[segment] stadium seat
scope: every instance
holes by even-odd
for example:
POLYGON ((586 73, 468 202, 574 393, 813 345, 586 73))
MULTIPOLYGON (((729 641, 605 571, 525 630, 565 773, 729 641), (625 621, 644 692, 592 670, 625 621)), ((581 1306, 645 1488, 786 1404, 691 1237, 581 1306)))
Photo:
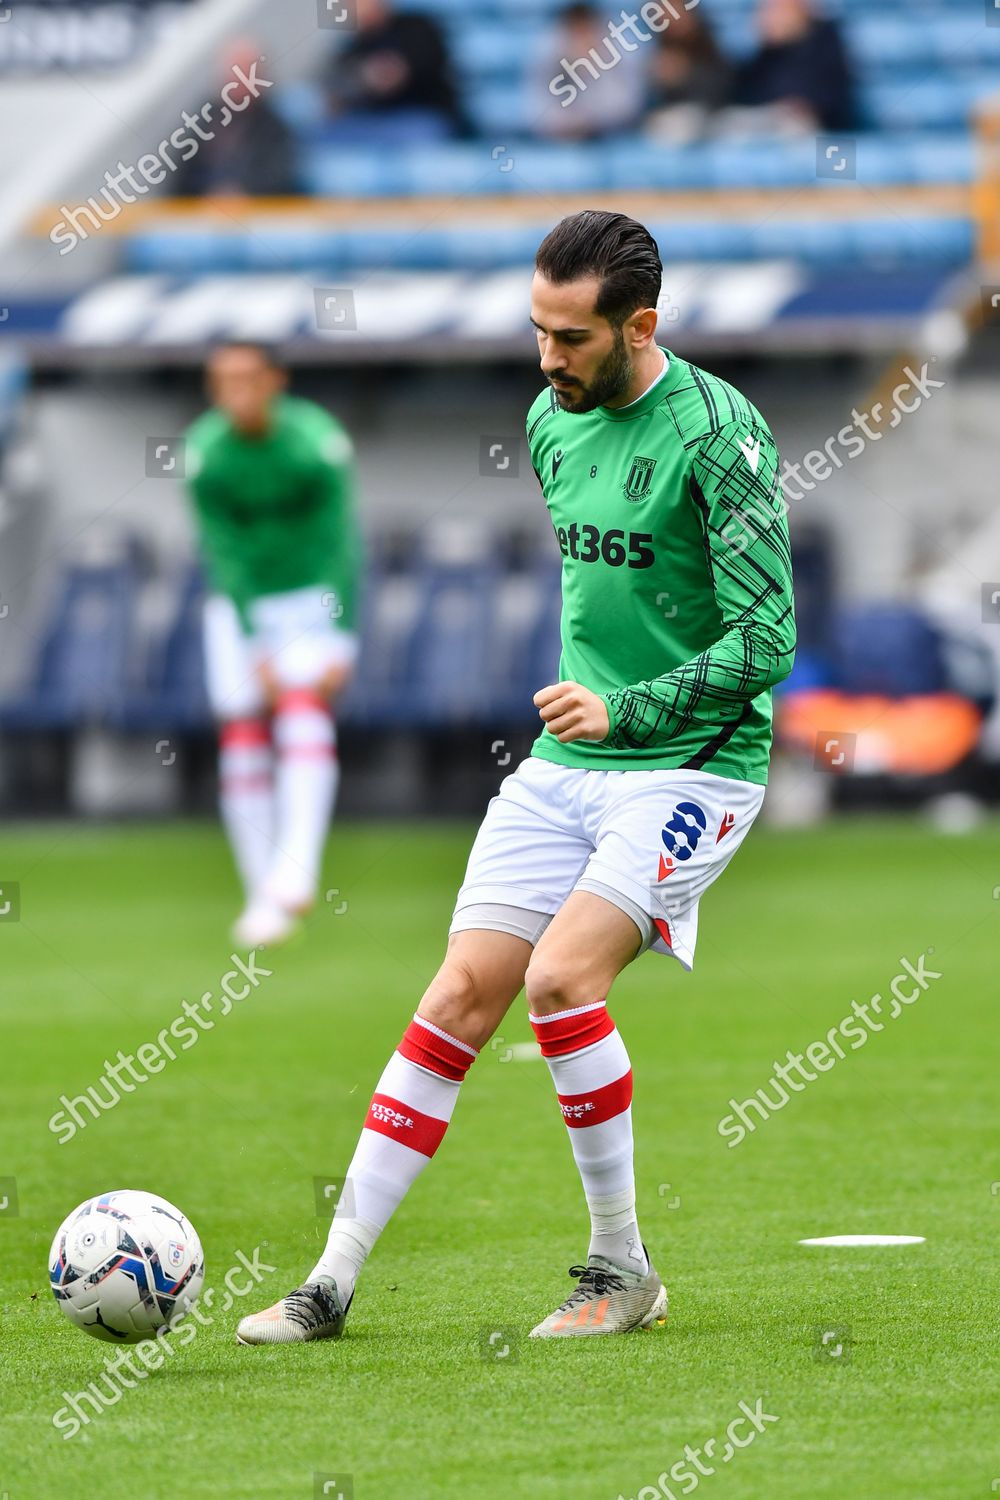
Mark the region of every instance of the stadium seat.
POLYGON ((136 593, 136 574, 130 559, 94 565, 76 564, 65 569, 54 588, 54 607, 41 631, 39 650, 19 691, 0 704, 0 725, 9 731, 62 730, 104 721, 122 705, 126 692, 136 593))
POLYGON ((540 45, 544 43, 546 25, 537 23, 534 18, 480 19, 471 9, 465 24, 452 28, 454 59, 461 76, 481 80, 495 75, 520 76, 525 68, 525 60, 535 56, 540 45))
POLYGON ((496 573, 487 565, 434 568, 422 580, 424 587, 423 607, 410 643, 407 669, 401 695, 402 711, 411 724, 438 726, 480 724, 491 709, 491 685, 485 678, 482 665, 489 638, 497 580, 496 573))
POLYGON ((405 682, 410 656, 410 642, 424 602, 422 583, 412 569, 400 570, 381 567, 377 563, 369 568, 364 585, 360 618, 361 649, 357 672, 341 703, 339 716, 343 722, 373 729, 391 727, 399 722, 397 696, 405 682))
MULTIPOLYGON (((263 271, 312 271, 429 270, 484 271, 531 264, 536 247, 547 226, 544 218, 511 222, 492 214, 486 218, 424 228, 417 234, 410 225, 284 228, 257 226, 253 231, 228 233, 208 241, 201 232, 178 228, 137 233, 128 244, 127 259, 131 270, 153 273, 263 271)), ((675 212, 671 217, 649 221, 668 261, 785 259, 792 255, 807 266, 872 262, 955 267, 967 263, 973 249, 973 228, 967 217, 913 210, 907 217, 891 213, 869 218, 812 217, 805 208, 795 217, 716 219, 675 212)), ((946 148, 936 159, 943 169, 948 159, 946 148)))
POLYGON ((930 75, 922 69, 908 76, 870 82, 862 89, 862 105, 869 122, 885 130, 941 129, 954 130, 966 126, 976 104, 997 93, 997 76, 995 68, 965 74, 935 71, 930 75))
POLYGON ((511 571, 499 581, 494 591, 492 622, 484 660, 484 675, 490 686, 489 714, 501 725, 531 725, 537 719, 531 698, 541 684, 555 680, 559 656, 558 618, 561 604, 559 566, 555 559, 543 558, 529 569, 511 571))
POLYGON ((482 668, 494 631, 498 594, 503 577, 498 540, 489 529, 470 522, 443 520, 424 534, 416 567, 421 601, 410 638, 403 680, 399 686, 402 715, 413 725, 469 726, 482 724, 491 714, 495 686, 482 668))
POLYGON ((193 564, 182 572, 177 590, 175 607, 165 632, 154 635, 139 665, 139 672, 110 716, 114 725, 126 732, 153 731, 158 729, 189 732, 207 729, 212 721, 205 685, 202 633, 203 578, 199 567, 193 564))
POLYGON ((561 590, 559 586, 558 567, 547 575, 542 600, 542 606, 529 638, 525 655, 525 666, 520 688, 529 722, 535 727, 537 721, 531 699, 539 684, 555 681, 558 677, 561 647, 560 632, 561 606, 561 590))
POLYGON ((795 527, 792 554, 794 575, 797 634, 796 666, 806 653, 816 662, 823 661, 827 666, 822 680, 829 681, 829 661, 831 654, 830 623, 833 617, 836 586, 834 571, 834 544, 830 531, 825 527, 804 525, 795 527))
POLYGON ((841 692, 857 696, 876 695, 901 698, 943 692, 947 685, 939 634, 922 614, 904 605, 872 604, 844 610, 834 622, 832 641, 835 685, 841 692))
POLYGON ((960 68, 981 65, 985 60, 1000 61, 1000 28, 982 26, 982 12, 962 17, 961 29, 956 29, 953 7, 921 16, 919 24, 914 25, 912 13, 889 10, 882 14, 861 14, 851 18, 850 33, 852 52, 864 71, 870 74, 893 73, 900 68, 923 68, 926 73, 938 68, 960 68), (963 50, 962 41, 974 39, 974 44, 963 50))
MULTIPOLYGON (((360 629, 363 650, 358 672, 341 705, 342 722, 364 728, 534 727, 533 692, 558 674, 560 597, 558 560, 543 555, 513 569, 504 569, 496 539, 463 555, 436 554, 432 544, 399 567, 375 555, 365 584, 360 629)), ((131 562, 67 568, 35 662, 21 690, 0 705, 0 726, 12 731, 67 730, 98 723, 125 733, 155 732, 199 733, 210 727, 211 717, 204 688, 201 631, 202 580, 196 566, 181 573, 167 625, 136 659, 137 573, 131 562)), ((943 692, 952 685, 939 635, 920 613, 902 605, 877 604, 834 612, 828 552, 821 537, 814 547, 805 535, 795 550, 803 667, 786 692, 825 684, 845 695, 906 698, 943 692)))

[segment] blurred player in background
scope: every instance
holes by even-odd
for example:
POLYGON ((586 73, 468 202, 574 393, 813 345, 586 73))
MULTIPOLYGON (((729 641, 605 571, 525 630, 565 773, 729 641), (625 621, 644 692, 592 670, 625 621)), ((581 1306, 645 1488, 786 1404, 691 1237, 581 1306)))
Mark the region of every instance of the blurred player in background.
POLYGON ((302 1341, 341 1334, 358 1275, 377 1237, 444 1137, 466 1072, 524 985, 533 1029, 549 1067, 591 1217, 587 1261, 570 1269, 578 1285, 531 1333, 536 1338, 621 1334, 663 1319, 668 1298, 637 1225, 633 1154, 631 1061, 605 1002, 618 973, 648 949, 693 967, 700 899, 743 842, 763 802, 771 741, 771 688, 791 670, 795 642, 790 553, 776 446, 764 418, 736 388, 657 345, 655 337, 662 270, 657 244, 644 226, 621 214, 585 211, 563 220, 538 248, 531 309, 546 386, 528 413, 527 441, 562 554, 561 679, 534 694, 543 728, 528 758, 502 784, 478 832, 453 917, 447 954, 377 1085, 323 1253, 304 1284, 265 1312, 242 1319, 236 1337, 247 1344, 302 1341))
POLYGON ((245 907, 234 928, 238 942, 248 946, 284 941, 315 899, 325 840, 336 797, 339 775, 332 704, 350 679, 358 649, 353 623, 361 550, 355 513, 353 451, 345 429, 322 407, 286 393, 286 371, 266 347, 236 341, 216 348, 207 365, 207 387, 213 407, 193 423, 186 436, 187 475, 208 579, 204 632, 208 694, 219 728, 221 813, 245 891, 245 907))

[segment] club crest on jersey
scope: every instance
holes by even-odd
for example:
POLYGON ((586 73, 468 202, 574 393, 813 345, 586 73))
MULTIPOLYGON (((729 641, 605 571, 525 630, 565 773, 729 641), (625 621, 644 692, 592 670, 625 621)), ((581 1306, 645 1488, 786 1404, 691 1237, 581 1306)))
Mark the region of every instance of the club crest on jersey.
POLYGON ((632 463, 623 487, 623 494, 628 501, 635 503, 647 498, 650 492, 653 473, 657 462, 656 458, 633 456, 632 463))

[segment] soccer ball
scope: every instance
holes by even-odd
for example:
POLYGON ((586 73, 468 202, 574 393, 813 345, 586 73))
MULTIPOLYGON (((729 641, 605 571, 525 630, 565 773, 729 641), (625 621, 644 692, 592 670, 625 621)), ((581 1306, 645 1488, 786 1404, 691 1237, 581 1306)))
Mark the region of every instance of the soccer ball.
POLYGON ((186 1217, 168 1201, 147 1192, 120 1190, 86 1200, 67 1217, 55 1235, 50 1255, 50 1282, 61 1311, 77 1327, 98 1338, 115 1343, 134 1343, 164 1330, 173 1318, 194 1307, 204 1282, 205 1264, 199 1237, 186 1217))

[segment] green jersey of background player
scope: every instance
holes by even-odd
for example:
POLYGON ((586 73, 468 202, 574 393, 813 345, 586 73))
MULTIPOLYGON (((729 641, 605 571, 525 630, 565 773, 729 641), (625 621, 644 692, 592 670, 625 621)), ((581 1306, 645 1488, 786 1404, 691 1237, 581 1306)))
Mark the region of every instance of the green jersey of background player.
POLYGON ((354 630, 360 552, 354 513, 352 444, 341 424, 324 408, 275 386, 262 411, 254 406, 243 420, 232 411, 233 357, 264 365, 264 355, 244 346, 229 346, 213 358, 208 376, 216 404, 195 421, 186 434, 186 459, 190 489, 197 516, 202 550, 212 588, 234 600, 248 634, 252 628, 250 605, 261 597, 322 584, 335 596, 334 618, 342 629, 354 630))
MULTIPOLYGON (((761 806, 770 737, 770 688, 791 669, 794 637, 789 551, 774 442, 760 413, 734 388, 661 349, 654 341, 662 270, 657 244, 645 228, 625 215, 587 211, 564 219, 538 248, 530 308, 547 388, 528 416, 529 443, 562 554, 562 655, 559 680, 534 695, 544 728, 530 757, 506 778, 480 826, 453 916, 448 953, 376 1087, 324 1250, 304 1284, 267 1311, 242 1320, 236 1337, 248 1345, 339 1336, 360 1270, 387 1221, 441 1141, 467 1070, 524 985, 533 1028, 551 1073, 590 1211, 590 1244, 573 1293, 532 1330, 536 1338, 561 1338, 622 1333, 663 1320, 667 1294, 638 1230, 633 1162, 631 1063, 604 1001, 619 972, 647 947, 692 964, 699 897, 728 861, 761 806)), ((493 1281, 483 1285, 484 1306, 497 1307, 493 1281)))
POLYGON ((234 928, 237 941, 247 947, 284 941, 315 898, 324 843, 335 800, 339 775, 331 704, 349 680, 358 648, 354 630, 360 547, 355 511, 352 444, 342 426, 323 407, 286 393, 286 373, 272 350, 236 341, 216 349, 208 362, 207 381, 212 407, 190 427, 185 441, 187 474, 209 586, 203 626, 208 697, 220 728, 220 808, 245 891, 245 907, 234 928))

